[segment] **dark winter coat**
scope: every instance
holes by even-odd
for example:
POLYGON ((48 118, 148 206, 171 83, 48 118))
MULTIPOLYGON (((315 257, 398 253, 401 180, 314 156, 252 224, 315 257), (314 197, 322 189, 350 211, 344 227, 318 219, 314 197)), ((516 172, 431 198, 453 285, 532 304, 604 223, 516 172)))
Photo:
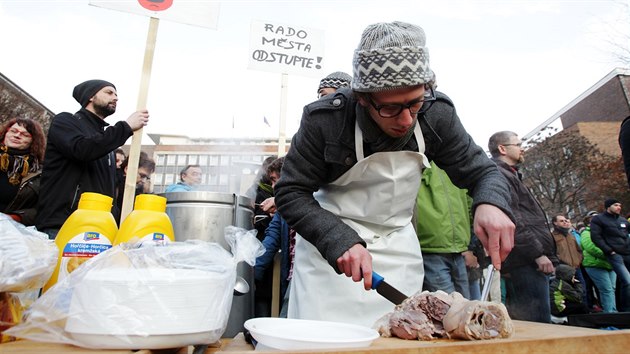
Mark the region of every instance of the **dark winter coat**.
MULTIPOLYGON (((300 128, 294 136, 283 166, 282 175, 275 187, 275 201, 284 219, 303 237, 315 246, 332 267, 337 270, 336 259, 355 244, 366 245, 362 238, 336 215, 322 208, 312 195, 315 191, 337 179, 357 163, 355 148, 355 123, 358 109, 364 110, 350 89, 341 89, 337 92, 305 106, 300 128)), ((425 155, 446 171, 454 184, 468 190, 473 199, 472 209, 483 203, 495 205, 510 215, 508 189, 504 179, 482 149, 477 145, 463 127, 449 98, 438 91, 436 101, 426 107, 417 115, 426 145, 425 155)), ((418 151, 417 141, 413 137, 401 150, 418 151)), ((370 154, 369 146, 364 143, 366 156, 370 154)))
POLYGON ((565 309, 568 307, 572 307, 571 304, 575 304, 582 305, 583 301, 583 294, 582 285, 578 282, 574 280, 575 272, 576 272, 575 268, 565 264, 561 264, 556 268, 555 277, 550 283, 550 297, 551 313, 555 316, 564 316, 565 309))
POLYGON ((290 229, 289 225, 282 218, 279 213, 276 213, 270 223, 265 232, 265 236, 262 242, 265 249, 265 253, 256 259, 255 268, 255 280, 260 281, 265 280, 265 272, 269 273, 269 270, 273 269, 274 259, 276 253, 280 252, 281 257, 280 268, 280 299, 283 299, 289 284, 289 274, 291 266, 290 247, 289 233, 290 229))
POLYGON ((511 199, 511 208, 516 220, 516 228, 514 238, 514 247, 502 265, 502 273, 508 273, 512 269, 526 265, 530 265, 536 267, 535 259, 543 255, 547 256, 556 266, 559 262, 556 253, 556 245, 550 230, 544 211, 538 202, 528 189, 522 182, 520 176, 516 170, 503 161, 498 159, 493 159, 501 172, 508 181, 510 189, 511 199))
POLYGON ((629 235, 630 229, 630 223, 624 218, 618 215, 615 215, 608 212, 604 212, 593 217, 590 225, 592 241, 602 250, 605 255, 610 255, 613 251, 618 254, 625 255, 630 255, 630 239, 629 235))
POLYGON ((72 212, 76 209, 82 192, 94 192, 115 198, 116 164, 114 150, 125 143, 128 138, 132 136, 133 132, 130 126, 124 121, 119 121, 113 127, 94 114, 83 108, 75 114, 64 112, 57 115, 53 118, 49 131, 41 182, 41 192, 39 200, 37 221, 36 225, 39 230, 46 228, 60 228, 72 212))
POLYGON ((15 214, 20 216, 20 223, 26 226, 31 226, 35 224, 37 212, 37 206, 40 188, 41 172, 32 173, 23 178, 18 189, 18 191, 14 198, 7 206, 3 212, 9 214, 15 214))

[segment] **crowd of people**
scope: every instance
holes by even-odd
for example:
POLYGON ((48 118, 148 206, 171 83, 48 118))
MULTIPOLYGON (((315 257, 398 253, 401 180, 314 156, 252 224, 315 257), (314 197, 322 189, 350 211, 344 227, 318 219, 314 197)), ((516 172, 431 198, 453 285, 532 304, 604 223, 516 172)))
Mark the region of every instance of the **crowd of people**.
MULTIPOLYGON (((393 305, 372 289, 374 271, 408 296, 420 290, 459 292, 469 299, 481 299, 480 286, 489 279, 482 271, 490 264, 501 275, 491 300, 504 302, 512 319, 549 323, 552 316, 601 311, 630 311, 630 223, 621 214, 621 203, 612 197, 605 200, 602 212, 588 212, 579 233, 565 216, 543 208, 522 181, 518 168, 524 157, 524 149, 516 132, 498 131, 487 141, 491 159, 473 140, 460 121, 451 98, 437 89, 435 74, 431 69, 424 31, 419 26, 401 22, 371 24, 364 30, 353 57, 353 75, 335 71, 321 80, 315 101, 305 107, 301 123, 285 156, 265 159, 257 181, 247 193, 255 202, 254 226, 267 252, 255 261, 256 316, 271 316, 271 272, 274 256, 281 252, 279 294, 281 317, 347 322, 370 326, 393 305)), ((148 110, 135 111, 127 119, 110 126, 104 120, 115 112, 118 98, 114 84, 101 80, 89 80, 74 87, 73 96, 82 107, 77 113, 60 113, 53 118, 46 137, 37 121, 22 118, 9 120, 0 130, 1 208, 16 221, 35 226, 53 240, 64 222, 76 208, 81 192, 97 192, 114 198, 112 213, 119 218, 129 158, 119 148, 135 132, 148 124, 148 110)), ((203 175, 199 165, 189 165, 180 171, 180 181, 166 188, 166 192, 195 191, 203 175)), ((136 181, 136 193, 148 193, 155 162, 141 152, 136 181)))

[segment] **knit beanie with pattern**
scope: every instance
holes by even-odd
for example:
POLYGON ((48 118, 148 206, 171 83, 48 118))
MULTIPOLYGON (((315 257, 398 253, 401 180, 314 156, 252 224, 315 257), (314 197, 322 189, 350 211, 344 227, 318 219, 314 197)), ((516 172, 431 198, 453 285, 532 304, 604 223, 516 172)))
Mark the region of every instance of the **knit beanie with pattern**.
POLYGON ((354 51, 352 90, 359 92, 375 92, 427 84, 434 80, 434 75, 429 65, 429 52, 425 46, 426 37, 422 28, 412 24, 397 21, 390 23, 379 23, 368 26, 363 33, 358 48, 354 51))
POLYGON ((333 72, 321 80, 319 85, 318 90, 324 88, 333 88, 338 89, 344 87, 349 87, 352 80, 352 77, 348 74, 344 72, 333 72))

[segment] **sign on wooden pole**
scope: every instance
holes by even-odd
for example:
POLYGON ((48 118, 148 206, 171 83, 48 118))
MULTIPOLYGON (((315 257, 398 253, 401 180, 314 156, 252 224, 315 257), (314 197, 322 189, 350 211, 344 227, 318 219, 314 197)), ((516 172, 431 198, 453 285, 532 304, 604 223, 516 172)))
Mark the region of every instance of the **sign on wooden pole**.
MULTIPOLYGON (((132 142, 129 153, 121 215, 121 224, 133 209, 133 203, 135 199, 135 193, 139 158, 140 154, 143 128, 135 131, 132 138, 132 142)), ((150 80, 153 59, 157 37, 157 33, 159 22, 158 18, 151 17, 147 38, 138 99, 137 106, 137 110, 146 109, 147 105, 149 84, 150 80)))
MULTIPOLYGON (((148 92, 154 53, 156 44, 158 27, 160 19, 215 29, 218 23, 219 1, 210 1, 153 0, 121 0, 117 1, 105 0, 92 0, 88 3, 93 6, 142 15, 150 17, 149 31, 148 32, 141 78, 140 88, 137 105, 137 110, 147 109, 148 92)), ((121 222, 127 217, 133 208, 135 193, 143 129, 138 129, 133 135, 128 160, 121 214, 121 222)))

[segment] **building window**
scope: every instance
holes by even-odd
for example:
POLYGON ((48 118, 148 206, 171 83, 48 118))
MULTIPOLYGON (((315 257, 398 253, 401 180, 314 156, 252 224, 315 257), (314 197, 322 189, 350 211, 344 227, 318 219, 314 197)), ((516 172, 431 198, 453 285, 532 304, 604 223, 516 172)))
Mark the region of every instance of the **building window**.
POLYGON ((155 185, 162 185, 163 183, 162 178, 163 180, 163 174, 159 173, 154 173, 152 176, 152 181, 154 184, 155 185))

